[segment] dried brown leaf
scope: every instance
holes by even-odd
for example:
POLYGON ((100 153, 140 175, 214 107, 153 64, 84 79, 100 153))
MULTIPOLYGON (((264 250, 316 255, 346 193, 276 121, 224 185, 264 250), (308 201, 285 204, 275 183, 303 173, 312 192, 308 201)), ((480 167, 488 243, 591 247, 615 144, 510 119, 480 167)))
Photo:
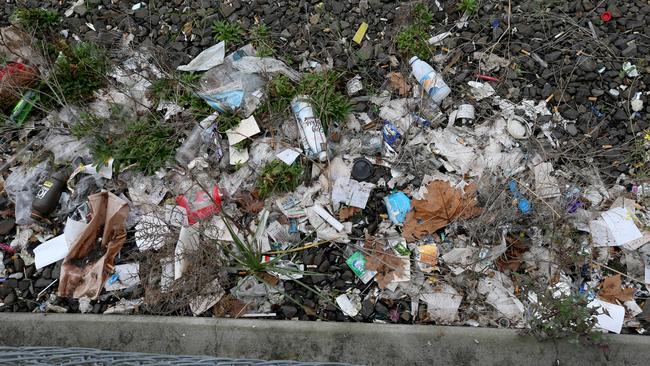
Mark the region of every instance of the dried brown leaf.
POLYGON ((616 275, 605 278, 601 284, 599 294, 598 292, 598 297, 608 302, 612 303, 616 303, 616 300, 623 302, 633 299, 635 290, 634 288, 622 288, 621 274, 616 275))
POLYGON ((427 187, 428 192, 424 200, 412 200, 413 208, 407 215, 404 226, 404 236, 408 242, 413 242, 427 234, 432 234, 457 219, 466 219, 477 215, 483 210, 476 206, 477 202, 476 197, 476 184, 471 184, 465 187, 464 191, 454 188, 447 182, 439 180, 433 180, 427 187))
POLYGON ((388 85, 390 89, 395 90, 402 96, 407 96, 410 90, 410 85, 406 81, 404 75, 398 72, 392 72, 387 75, 389 81, 388 85))
POLYGON ((344 207, 339 210, 339 219, 340 221, 344 221, 355 215, 356 213, 361 212, 361 209, 356 207, 344 207))

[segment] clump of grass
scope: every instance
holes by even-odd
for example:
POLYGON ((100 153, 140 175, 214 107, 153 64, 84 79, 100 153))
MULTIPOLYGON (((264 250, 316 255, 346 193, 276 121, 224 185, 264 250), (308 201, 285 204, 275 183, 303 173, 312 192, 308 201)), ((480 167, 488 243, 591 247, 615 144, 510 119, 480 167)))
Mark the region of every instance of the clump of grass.
POLYGON ((288 111, 292 98, 294 98, 298 91, 297 87, 286 75, 279 74, 269 81, 266 87, 266 91, 268 96, 268 105, 271 113, 283 113, 288 111))
POLYGON ((215 112, 202 98, 198 96, 196 92, 198 81, 202 75, 199 73, 178 73, 166 78, 157 79, 153 81, 148 91, 149 97, 157 104, 163 101, 168 101, 173 102, 184 108, 189 109, 197 119, 202 119, 215 112))
POLYGON ((432 51, 427 42, 429 36, 429 28, 433 21, 433 14, 429 8, 423 4, 417 4, 412 11, 412 23, 404 27, 395 37, 395 43, 398 50, 406 57, 418 56, 422 59, 429 59, 432 55, 432 51))
POLYGON ((163 167, 172 157, 178 144, 173 126, 159 122, 151 114, 135 120, 125 120, 124 114, 120 117, 118 111, 112 111, 111 118, 105 119, 86 113, 82 114, 79 122, 70 128, 71 134, 78 138, 90 138, 90 151, 97 164, 103 164, 113 157, 114 161, 113 166, 117 172, 124 167, 132 165, 138 170, 151 174, 163 167), (110 124, 119 125, 124 125, 122 132, 110 132, 104 127, 110 124))
POLYGON ((218 41, 224 41, 227 47, 231 48, 238 45, 242 43, 244 38, 244 31, 241 26, 237 23, 227 21, 223 20, 213 22, 212 28, 214 35, 214 39, 218 41))
POLYGON ((538 297, 536 302, 531 305, 528 322, 530 326, 530 333, 540 339, 557 339, 569 337, 589 337, 593 338, 599 334, 594 330, 596 323, 596 309, 587 307, 589 301, 586 294, 573 294, 553 293, 553 290, 547 290, 538 297))
POLYGON ((57 12, 41 8, 17 8, 11 16, 11 21, 31 33, 36 34, 41 34, 55 26, 60 22, 60 17, 57 12))
POLYGON ((268 27, 263 23, 259 23, 251 28, 249 35, 250 41, 255 48, 259 57, 269 57, 274 55, 275 51, 273 43, 270 37, 270 31, 268 27))
MULTIPOLYGON (((237 127, 241 121, 241 117, 233 113, 222 113, 216 118, 217 127, 217 131, 222 134, 225 134, 227 130, 237 127)), ((241 142, 248 141, 247 139, 241 142)), ((242 147, 244 146, 239 146, 242 147)))
POLYGON ((106 74, 109 64, 105 50, 93 43, 87 42, 82 42, 69 47, 66 45, 56 61, 53 75, 47 85, 50 90, 45 92, 51 99, 55 99, 58 103, 62 104, 68 102, 74 103, 87 101, 93 98, 93 93, 106 85, 106 74))
POLYGON ((348 100, 347 96, 342 93, 337 86, 342 75, 334 72, 327 72, 315 73, 304 76, 299 86, 299 94, 303 94, 308 96, 316 114, 320 119, 326 131, 332 123, 343 121, 351 111, 352 107, 348 100))
POLYGON ((289 165, 279 160, 273 160, 265 165, 259 178, 258 178, 256 186, 259 192, 261 198, 267 197, 274 193, 289 192, 295 190, 300 183, 300 180, 303 173, 303 169, 301 165, 297 163, 289 165))
POLYGON ((473 13, 477 11, 478 5, 477 0, 459 0, 458 5, 458 10, 462 12, 473 13))

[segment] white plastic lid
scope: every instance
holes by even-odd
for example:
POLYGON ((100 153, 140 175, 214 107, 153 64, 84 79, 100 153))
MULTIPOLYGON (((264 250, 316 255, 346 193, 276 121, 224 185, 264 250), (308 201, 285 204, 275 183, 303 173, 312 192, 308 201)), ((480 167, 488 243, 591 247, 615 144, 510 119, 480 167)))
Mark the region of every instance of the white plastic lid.
POLYGON ((327 153, 326 151, 322 151, 318 154, 318 158, 321 162, 325 162, 327 159, 327 153))
POLYGON ((410 65, 417 60, 419 60, 418 56, 413 56, 409 61, 409 65, 410 65))

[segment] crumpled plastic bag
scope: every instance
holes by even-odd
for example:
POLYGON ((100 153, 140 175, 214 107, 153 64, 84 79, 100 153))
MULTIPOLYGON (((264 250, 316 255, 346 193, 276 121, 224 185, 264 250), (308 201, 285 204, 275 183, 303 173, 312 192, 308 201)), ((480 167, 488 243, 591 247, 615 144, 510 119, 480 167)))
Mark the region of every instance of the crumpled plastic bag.
POLYGON ((475 183, 468 185, 462 190, 457 189, 448 182, 437 180, 433 180, 427 187, 428 191, 424 200, 412 200, 413 210, 408 213, 404 224, 404 236, 406 240, 410 242, 415 241, 425 235, 434 233, 456 219, 466 219, 478 215, 483 210, 477 206, 477 201, 475 197, 476 189, 475 183))
POLYGON ((78 298, 85 296, 95 300, 101 292, 114 262, 115 257, 121 249, 126 239, 126 220, 129 210, 128 204, 112 193, 105 191, 87 197, 91 208, 92 218, 86 227, 74 241, 68 254, 65 258, 62 265, 58 292, 59 296, 78 298), (101 232, 101 244, 98 243, 98 236, 101 232))

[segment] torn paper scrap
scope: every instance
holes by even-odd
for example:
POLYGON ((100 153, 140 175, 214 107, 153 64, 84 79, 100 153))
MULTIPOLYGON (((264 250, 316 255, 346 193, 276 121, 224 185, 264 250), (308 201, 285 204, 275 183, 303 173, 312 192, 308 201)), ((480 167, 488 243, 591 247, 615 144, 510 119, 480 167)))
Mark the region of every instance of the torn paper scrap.
POLYGON ((246 163, 249 159, 249 155, 248 150, 247 148, 241 148, 241 149, 234 146, 229 147, 229 157, 230 165, 237 165, 246 163))
POLYGON ((456 319, 459 307, 463 298, 453 286, 447 284, 443 284, 433 290, 435 292, 420 294, 420 299, 427 304, 427 312, 430 318, 435 321, 442 324, 452 324, 456 319))
POLYGON ((135 228, 135 237, 136 245, 140 251, 150 250, 159 250, 164 245, 166 237, 171 233, 165 222, 164 222, 155 216, 151 215, 143 215, 135 228))
POLYGON ((276 200, 276 204, 283 214, 288 218, 296 218, 305 217, 306 213, 304 209, 301 205, 301 199, 297 194, 289 193, 286 197, 280 198, 276 200))
POLYGON ((558 197, 560 194, 560 190, 557 179, 552 175, 554 171, 552 164, 549 162, 545 162, 536 165, 534 169, 535 183, 535 190, 537 194, 540 198, 547 198, 558 197))
POLYGON ((477 101, 484 99, 493 95, 496 93, 495 89, 488 83, 482 83, 473 81, 469 81, 468 84, 471 88, 471 91, 477 101))
POLYGON ((240 142, 261 132, 255 119, 253 115, 241 121, 238 126, 226 131, 230 147, 240 142))
POLYGON ((140 283, 139 270, 139 263, 128 263, 115 266, 111 275, 107 280, 104 288, 107 291, 114 291, 123 289, 131 287, 136 285, 140 283))
POLYGON ((359 312, 361 310, 362 306, 359 296, 355 295, 341 294, 336 298, 336 302, 344 314, 351 317, 355 317, 359 312))
POLYGON ((200 53, 186 65, 177 66, 177 70, 190 72, 195 71, 206 71, 210 69, 223 63, 225 55, 225 43, 226 42, 222 41, 215 45, 214 45, 200 53))
POLYGON ((287 148, 281 152, 276 155, 276 157, 285 163, 285 164, 290 165, 296 160, 301 153, 301 149, 291 148, 287 148))
POLYGON ((200 295, 190 301, 190 309, 195 317, 203 313, 218 303, 225 293, 225 292, 219 283, 218 279, 214 279, 201 293, 200 295))
POLYGON ((35 259, 36 269, 40 269, 48 265, 63 259, 69 253, 69 246, 63 234, 62 234, 39 245, 33 250, 35 259))
POLYGON ((366 182, 361 182, 343 177, 339 177, 335 182, 332 191, 332 202, 340 202, 346 204, 346 205, 365 209, 368 200, 371 192, 374 187, 374 184, 366 182))

